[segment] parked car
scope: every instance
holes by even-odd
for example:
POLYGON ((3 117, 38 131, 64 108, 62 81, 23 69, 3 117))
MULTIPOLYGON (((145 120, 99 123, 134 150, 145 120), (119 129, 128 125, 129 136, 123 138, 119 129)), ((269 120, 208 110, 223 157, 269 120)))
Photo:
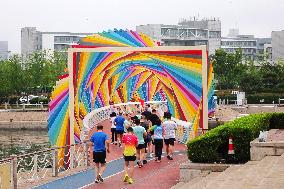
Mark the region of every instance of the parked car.
POLYGON ((29 101, 35 98, 38 98, 40 96, 33 95, 29 95, 27 96, 29 97, 25 96, 20 97, 19 102, 22 103, 26 103, 31 102, 29 101))
POLYGON ((28 101, 28 97, 26 96, 22 97, 20 97, 19 102, 22 103, 27 103, 28 101))

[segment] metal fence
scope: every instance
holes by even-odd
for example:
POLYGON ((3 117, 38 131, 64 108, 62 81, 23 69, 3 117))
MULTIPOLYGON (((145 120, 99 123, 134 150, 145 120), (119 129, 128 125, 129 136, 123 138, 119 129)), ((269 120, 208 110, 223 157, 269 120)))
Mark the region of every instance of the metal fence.
POLYGON ((66 172, 72 169, 82 168, 86 168, 90 165, 89 156, 90 156, 89 141, 86 141, 72 145, 50 149, 33 153, 20 155, 12 155, 10 158, 0 161, 0 188, 6 189, 11 188, 15 189, 19 187, 28 186, 33 186, 45 179, 56 177, 60 176, 62 174, 66 174, 66 172))
MULTIPOLYGON (((139 111, 141 111, 141 103, 139 102, 127 102, 129 103, 124 103, 116 104, 111 106, 107 106, 100 108, 96 109, 91 112, 84 118, 83 123, 83 127, 81 131, 81 138, 86 140, 86 136, 88 136, 89 131, 93 129, 95 125, 105 120, 110 118, 110 114, 112 111, 119 110, 123 111, 130 114, 139 111)), ((149 102, 145 102, 145 104, 149 104, 158 111, 163 112, 167 111, 167 101, 147 101, 149 102)))

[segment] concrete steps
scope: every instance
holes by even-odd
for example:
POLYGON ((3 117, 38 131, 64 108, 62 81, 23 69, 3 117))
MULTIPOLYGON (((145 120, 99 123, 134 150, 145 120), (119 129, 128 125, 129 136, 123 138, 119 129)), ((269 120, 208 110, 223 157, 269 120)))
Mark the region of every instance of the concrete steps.
POLYGON ((222 172, 213 172, 208 175, 204 177, 199 177, 192 179, 189 183, 185 183, 174 189, 229 189, 267 189, 265 188, 274 189, 284 189, 284 155, 281 156, 267 156, 260 161, 251 161, 243 165, 234 165, 228 168, 222 172))
POLYGON ((220 172, 211 172, 208 176, 204 177, 198 177, 202 179, 197 180, 199 179, 196 178, 192 180, 187 184, 186 184, 182 187, 179 189, 201 189, 206 187, 210 182, 214 181, 217 177, 217 176, 221 174, 220 172), (195 181, 198 180, 198 182, 195 181))

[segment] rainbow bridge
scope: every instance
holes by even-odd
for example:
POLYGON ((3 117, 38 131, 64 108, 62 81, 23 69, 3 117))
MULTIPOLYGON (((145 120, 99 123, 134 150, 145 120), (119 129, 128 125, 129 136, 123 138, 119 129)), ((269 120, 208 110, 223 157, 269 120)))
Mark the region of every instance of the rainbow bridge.
MULTIPOLYGON (((183 143, 197 136, 199 130, 203 131, 208 129, 208 115, 214 111, 213 93, 214 89, 212 64, 208 60, 206 46, 196 46, 192 47, 184 46, 173 47, 163 46, 143 34, 128 30, 114 30, 106 32, 98 33, 80 40, 79 44, 68 49, 68 71, 61 76, 54 89, 49 106, 48 133, 52 149, 27 155, 13 157, 6 162, 12 167, 12 174, 11 184, 14 188, 28 186, 38 186, 34 188, 50 188, 54 187, 67 188, 76 188, 87 183, 86 178, 93 177, 92 173, 87 170, 90 166, 90 160, 89 147, 86 141, 90 130, 97 124, 109 119, 111 108, 110 102, 114 102, 115 106, 130 112, 136 112, 142 100, 154 107, 160 112, 168 111, 172 113, 173 117, 180 127, 179 142, 183 143), (61 185, 56 182, 39 186, 40 181, 45 179, 51 181, 58 177, 63 177, 71 172, 79 173, 67 181, 63 179, 61 185), (70 181, 69 185, 63 184, 70 181), (81 173, 82 169, 87 171, 81 173)), ((111 164, 105 173, 111 175, 119 170, 121 159, 111 161, 111 164)))
POLYGON ((62 76, 55 89, 52 94, 52 100, 50 104, 49 129, 49 135, 50 141, 53 146, 61 146, 73 144, 81 141, 81 132, 84 128, 83 121, 88 114, 97 109, 103 107, 108 106, 111 100, 116 104, 121 103, 125 103, 142 99, 145 101, 167 101, 167 108, 172 114, 177 119, 194 123, 192 137, 194 137, 198 128, 207 129, 208 108, 209 106, 209 114, 213 109, 213 103, 212 98, 214 85, 213 84, 213 71, 212 66, 208 61, 206 47, 202 46, 189 47, 185 46, 181 47, 170 47, 160 46, 144 34, 139 34, 135 32, 126 30, 114 30, 93 35, 82 39, 79 43, 68 50, 68 73, 62 76))

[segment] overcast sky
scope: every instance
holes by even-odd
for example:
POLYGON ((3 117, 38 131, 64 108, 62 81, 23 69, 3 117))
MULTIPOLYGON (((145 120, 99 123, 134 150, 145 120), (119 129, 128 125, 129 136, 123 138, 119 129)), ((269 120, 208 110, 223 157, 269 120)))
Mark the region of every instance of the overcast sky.
POLYGON ((20 28, 28 26, 33 26, 42 31, 59 31, 82 32, 96 32, 115 28, 130 29, 135 29, 135 25, 150 24, 176 24, 182 18, 189 18, 194 16, 205 17, 218 17, 222 22, 222 36, 226 36, 229 28, 239 28, 241 34, 253 34, 258 37, 270 37, 272 30, 280 30, 284 29, 284 4, 283 0, 138 0, 42 0, 0 0, 0 41, 4 40, 9 42, 9 50, 20 53, 20 28))

